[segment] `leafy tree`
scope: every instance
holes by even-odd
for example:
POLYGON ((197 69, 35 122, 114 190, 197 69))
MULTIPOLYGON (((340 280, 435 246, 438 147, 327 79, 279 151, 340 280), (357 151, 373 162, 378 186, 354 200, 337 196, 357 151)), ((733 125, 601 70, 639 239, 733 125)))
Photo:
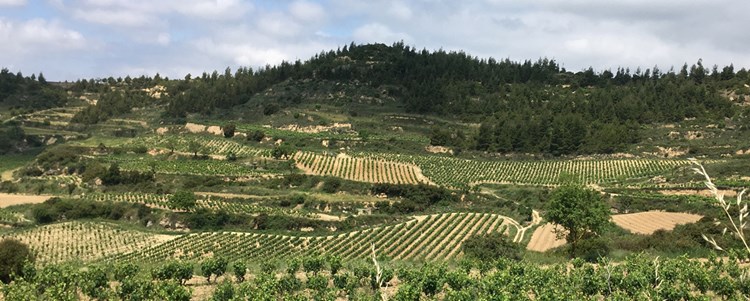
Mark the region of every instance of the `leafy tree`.
POLYGON ((225 124, 222 128, 224 137, 227 138, 229 138, 234 137, 236 128, 236 125, 233 123, 227 123, 229 124, 225 124))
POLYGON ((233 262, 231 268, 234 274, 237 279, 237 282, 243 282, 245 278, 245 275, 247 271, 247 266, 245 262, 240 260, 233 262))
POLYGON ((555 234, 560 238, 565 238, 570 244, 570 255, 575 257, 578 244, 585 238, 589 236, 599 236, 610 224, 610 213, 609 208, 606 203, 598 192, 581 186, 573 185, 567 185, 559 188, 554 191, 550 199, 545 217, 549 221, 563 227, 563 229, 555 234))
POLYGON ((211 277, 215 275, 215 279, 219 277, 225 273, 227 269, 228 263, 226 259, 222 257, 215 257, 204 260, 200 265, 201 269, 201 275, 206 277, 208 283, 211 284, 211 277))
POLYGON ((198 157, 198 153, 202 151, 203 147, 202 146, 199 142, 192 140, 188 143, 188 151, 193 154, 193 158, 197 158, 198 157))
POLYGON ((175 209, 190 210, 196 206, 196 197, 194 193, 190 191, 178 191, 170 197, 168 204, 170 208, 175 209))
POLYGON ((264 132, 259 130, 255 130, 252 134, 248 136, 248 139, 258 142, 262 141, 265 137, 265 133, 264 132))
POLYGON ((23 276, 24 266, 27 262, 34 262, 34 257, 27 245, 15 239, 5 239, 0 242, 0 281, 7 284, 16 277, 23 276))
POLYGON ((273 148, 272 152, 272 156, 276 159, 288 158, 292 155, 293 151, 292 149, 284 145, 280 145, 273 148))

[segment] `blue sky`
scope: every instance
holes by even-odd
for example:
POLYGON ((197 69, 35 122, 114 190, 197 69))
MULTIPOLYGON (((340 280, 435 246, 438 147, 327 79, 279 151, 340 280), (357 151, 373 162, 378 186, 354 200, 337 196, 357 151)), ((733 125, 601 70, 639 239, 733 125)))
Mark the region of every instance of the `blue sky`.
POLYGON ((416 48, 462 50, 475 56, 519 60, 546 57, 555 59, 568 69, 575 71, 591 66, 598 70, 624 67, 645 69, 658 65, 662 70, 703 59, 704 66, 734 64, 736 68, 750 68, 750 21, 746 14, 750 9, 750 1, 710 0, 573 0, 561 1, 545 0, 523 1, 495 0, 416 0, 412 1, 374 0, 365 1, 345 0, 0 0, 0 66, 28 74, 42 71, 49 80, 72 80, 83 78, 153 75, 158 72, 164 76, 175 77, 243 66, 255 67, 300 59, 305 60, 317 53, 350 43, 393 42, 401 40, 416 48))

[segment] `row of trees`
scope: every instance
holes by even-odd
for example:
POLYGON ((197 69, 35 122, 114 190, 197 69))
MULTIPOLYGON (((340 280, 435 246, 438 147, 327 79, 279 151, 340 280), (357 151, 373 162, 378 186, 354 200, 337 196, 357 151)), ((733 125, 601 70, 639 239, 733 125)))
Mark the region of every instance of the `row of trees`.
POLYGON ((40 109, 63 105, 66 99, 64 92, 59 88, 53 86, 48 83, 41 72, 38 77, 33 74, 27 77, 20 72, 13 74, 5 67, 0 70, 0 106, 7 107, 15 107, 36 109, 40 109))

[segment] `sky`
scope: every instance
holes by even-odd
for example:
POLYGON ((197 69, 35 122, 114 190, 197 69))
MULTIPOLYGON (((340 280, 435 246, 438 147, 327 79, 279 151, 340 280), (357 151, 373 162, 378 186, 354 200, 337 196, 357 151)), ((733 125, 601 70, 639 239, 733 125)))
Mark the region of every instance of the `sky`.
POLYGON ((736 70, 750 67, 750 0, 564 0, 420 0, 406 1, 384 0, 34 0, 0 0, 0 66, 26 74, 43 72, 47 80, 68 80, 161 74, 172 78, 246 66, 255 68, 284 61, 306 60, 315 54, 350 44, 402 42, 418 49, 463 51, 476 57, 518 60, 545 58, 554 59, 571 72, 591 67, 599 71, 621 67, 646 69, 658 65, 661 70, 678 69, 685 63, 691 65, 702 59, 705 66, 734 64, 736 70))

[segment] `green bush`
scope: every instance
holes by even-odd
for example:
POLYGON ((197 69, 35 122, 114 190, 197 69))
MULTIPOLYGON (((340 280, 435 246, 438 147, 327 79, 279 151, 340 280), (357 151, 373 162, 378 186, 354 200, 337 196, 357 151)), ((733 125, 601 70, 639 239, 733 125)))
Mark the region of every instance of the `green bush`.
POLYGON ((462 247, 464 252, 467 257, 483 261, 491 261, 500 258, 505 258, 518 261, 522 259, 522 250, 519 244, 513 242, 500 233, 492 234, 472 237, 463 242, 462 247))
POLYGON ((610 247, 608 241, 601 237, 592 237, 581 240, 579 244, 576 249, 574 256, 582 259, 589 262, 597 262, 600 257, 604 257, 608 256, 610 251, 610 247))
POLYGON ((16 277, 23 276, 24 266, 27 262, 30 263, 34 261, 34 257, 27 245, 15 239, 5 239, 0 242, 0 281, 7 284, 16 277))
POLYGON ((329 193, 335 193, 338 191, 341 186, 341 180, 337 178, 329 178, 325 180, 321 190, 324 192, 329 193))
POLYGON ((196 205, 196 197, 194 193, 190 191, 179 191, 170 197, 169 202, 169 207, 173 209, 179 209, 188 210, 194 208, 196 205))

